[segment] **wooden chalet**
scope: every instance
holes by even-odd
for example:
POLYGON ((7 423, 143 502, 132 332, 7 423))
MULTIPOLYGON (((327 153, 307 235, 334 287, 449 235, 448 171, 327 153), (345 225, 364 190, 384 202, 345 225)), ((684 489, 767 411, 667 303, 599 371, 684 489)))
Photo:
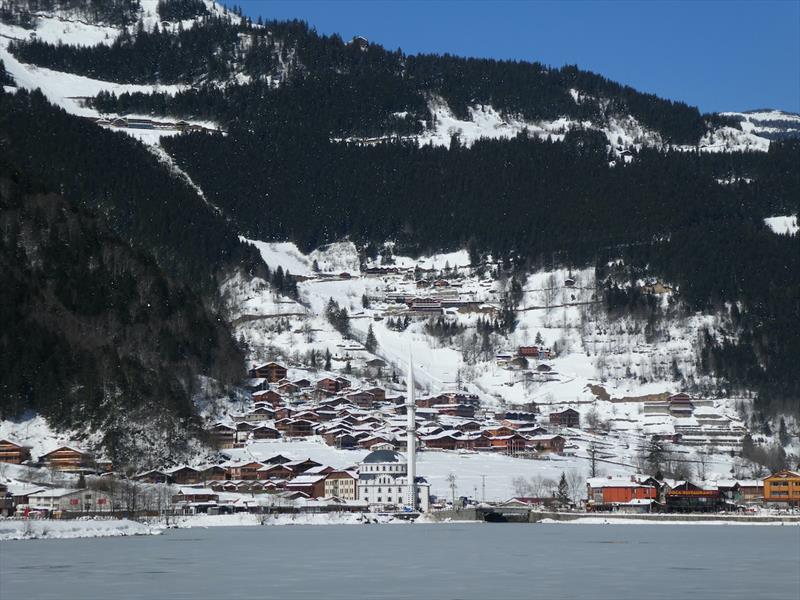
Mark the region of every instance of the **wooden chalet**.
POLYGON ((0 462, 15 464, 21 464, 31 459, 30 449, 31 448, 7 439, 2 439, 0 442, 0 462))
POLYGON ((375 396, 371 392, 363 391, 347 394, 346 399, 361 408, 372 408, 374 405, 376 400, 375 396))
POLYGON ((78 471, 91 468, 94 462, 93 456, 89 453, 70 446, 62 446, 49 452, 41 457, 41 461, 49 468, 61 471, 78 471))
POLYGON ((580 428, 580 412, 569 408, 563 411, 550 413, 549 417, 549 421, 551 425, 562 427, 567 427, 580 428))
POLYGON ((260 391, 252 394, 252 398, 254 402, 265 402, 273 406, 273 408, 280 406, 283 402, 283 397, 277 392, 273 390, 266 390, 264 391, 260 391))
POLYGON ((287 480, 293 478, 296 474, 294 470, 282 464, 275 464, 271 465, 263 465, 258 471, 258 480, 268 480, 272 479, 287 480))
POLYGON ((237 463, 227 465, 226 470, 226 479, 237 480, 255 480, 259 478, 260 469, 265 466, 263 463, 256 461, 249 461, 251 462, 237 463))
POLYGON ((322 466, 321 463, 314 461, 309 458, 309 459, 298 460, 285 463, 285 466, 292 469, 295 474, 301 474, 310 469, 316 467, 322 466))
POLYGON ((567 440, 559 435, 540 435, 530 437, 530 446, 541 452, 549 452, 562 453, 567 440))
POLYGON ((287 492, 300 492, 311 498, 319 498, 325 496, 325 487, 326 475, 300 475, 285 484, 287 492))
POLYGON ((200 483, 203 479, 201 472, 197 469, 184 465, 167 470, 166 474, 171 478, 173 482, 179 485, 188 485, 200 483))
POLYGON ((370 393, 374 396, 374 400, 377 402, 386 402, 386 393, 384 388, 378 387, 373 387, 365 390, 370 393))
POLYGON ((321 379, 316 382, 316 388, 325 392, 332 394, 334 394, 339 391, 340 388, 337 380, 329 377, 326 377, 321 379))
POLYGON ((262 365, 254 365, 252 369, 248 372, 251 378, 263 378, 272 384, 286 378, 287 374, 287 368, 275 362, 270 362, 262 365))
POLYGON ((314 435, 314 429, 315 423, 306 419, 290 419, 286 426, 284 434, 288 437, 306 437, 314 435))
POLYGON ((208 430, 213 444, 218 448, 233 448, 236 438, 237 428, 223 423, 217 423, 208 430))
POLYGON ((252 430, 252 438, 255 440, 271 440, 278 439, 282 436, 276 428, 265 425, 259 425, 252 430))

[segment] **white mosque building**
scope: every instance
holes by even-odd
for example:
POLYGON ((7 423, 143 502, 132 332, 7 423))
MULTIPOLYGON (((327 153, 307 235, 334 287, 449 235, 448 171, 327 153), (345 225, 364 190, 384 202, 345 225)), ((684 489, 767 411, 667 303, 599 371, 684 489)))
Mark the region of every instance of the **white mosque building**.
POLYGON ((358 482, 359 498, 378 510, 397 510, 405 508, 413 511, 428 512, 430 497, 430 486, 424 478, 416 476, 416 447, 417 443, 415 414, 416 408, 412 360, 409 355, 407 410, 407 461, 389 445, 376 447, 359 465, 359 478, 358 482))
MULTIPOLYGON (((392 449, 377 449, 367 455, 359 465, 358 493, 360 500, 368 502, 370 506, 380 510, 397 510, 407 507, 411 508, 408 502, 408 495, 409 485, 407 464, 403 456, 392 449)), ((424 478, 415 476, 416 504, 415 508, 421 512, 427 512, 429 508, 430 496, 430 486, 424 478)))

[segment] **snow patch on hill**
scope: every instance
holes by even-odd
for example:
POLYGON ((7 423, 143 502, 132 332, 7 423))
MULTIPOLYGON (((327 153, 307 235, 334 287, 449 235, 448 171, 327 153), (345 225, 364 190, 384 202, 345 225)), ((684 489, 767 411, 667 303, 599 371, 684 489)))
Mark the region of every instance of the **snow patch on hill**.
POLYGON ((781 235, 796 235, 800 229, 797 215, 790 215, 786 216, 778 216, 766 218, 764 220, 765 224, 775 233, 781 235))

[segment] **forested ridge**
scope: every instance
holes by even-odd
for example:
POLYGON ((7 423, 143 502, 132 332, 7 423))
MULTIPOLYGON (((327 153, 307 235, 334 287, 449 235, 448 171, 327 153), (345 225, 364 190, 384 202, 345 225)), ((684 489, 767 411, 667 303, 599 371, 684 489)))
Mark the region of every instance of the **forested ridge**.
POLYGON ((594 120, 609 116, 631 115, 649 129, 659 132, 667 144, 696 144, 711 122, 735 125, 736 121, 713 115, 702 116, 695 107, 640 92, 573 66, 554 68, 538 63, 467 58, 445 55, 408 55, 373 44, 347 43, 337 35, 323 36, 299 21, 254 23, 245 18, 237 24, 227 17, 198 12, 196 26, 175 31, 158 25, 151 32, 139 25, 127 28, 111 45, 85 46, 57 45, 34 38, 13 43, 9 48, 20 60, 45 67, 123 83, 184 83, 201 86, 172 98, 137 95, 118 100, 104 94, 97 106, 105 110, 129 110, 212 117, 224 123, 262 118, 262 102, 279 110, 279 118, 288 119, 298 99, 307 106, 309 115, 321 112, 335 119, 324 130, 337 135, 370 135, 411 132, 432 121, 427 102, 433 94, 444 99, 457 116, 466 117, 470 106, 488 103, 501 112, 531 120, 555 119, 594 120), (296 98, 275 89, 274 82, 294 81, 307 98, 296 98), (233 83, 236 73, 249 77, 251 84, 218 86, 219 81, 233 83), (576 90, 584 100, 575 102, 571 90, 576 90))

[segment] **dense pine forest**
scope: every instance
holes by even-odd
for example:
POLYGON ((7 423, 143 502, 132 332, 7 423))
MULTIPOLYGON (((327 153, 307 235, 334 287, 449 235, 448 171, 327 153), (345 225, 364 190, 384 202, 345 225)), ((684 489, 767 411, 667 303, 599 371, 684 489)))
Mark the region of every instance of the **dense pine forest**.
POLYGON ((26 174, 0 145, 0 276, 4 282, 0 289, 0 418, 12 418, 33 410, 46 417, 55 427, 103 431, 105 448, 116 464, 120 462, 145 463, 144 457, 135 455, 146 434, 167 442, 164 451, 180 457, 183 448, 198 431, 192 397, 198 388, 198 375, 204 374, 224 383, 237 382, 242 375, 243 356, 224 323, 206 309, 193 291, 169 279, 148 254, 134 249, 106 227, 101 218, 26 174))
POLYGON ((71 116, 51 105, 40 92, 19 90, 14 94, 0 94, 0 133, 5 138, 4 152, 22 171, 73 201, 102 214, 115 232, 142 250, 152 254, 168 273, 207 295, 216 291, 216 276, 238 266, 250 272, 264 265, 253 249, 240 243, 235 230, 204 203, 194 190, 164 168, 156 156, 126 134, 100 129, 89 121, 71 116))

